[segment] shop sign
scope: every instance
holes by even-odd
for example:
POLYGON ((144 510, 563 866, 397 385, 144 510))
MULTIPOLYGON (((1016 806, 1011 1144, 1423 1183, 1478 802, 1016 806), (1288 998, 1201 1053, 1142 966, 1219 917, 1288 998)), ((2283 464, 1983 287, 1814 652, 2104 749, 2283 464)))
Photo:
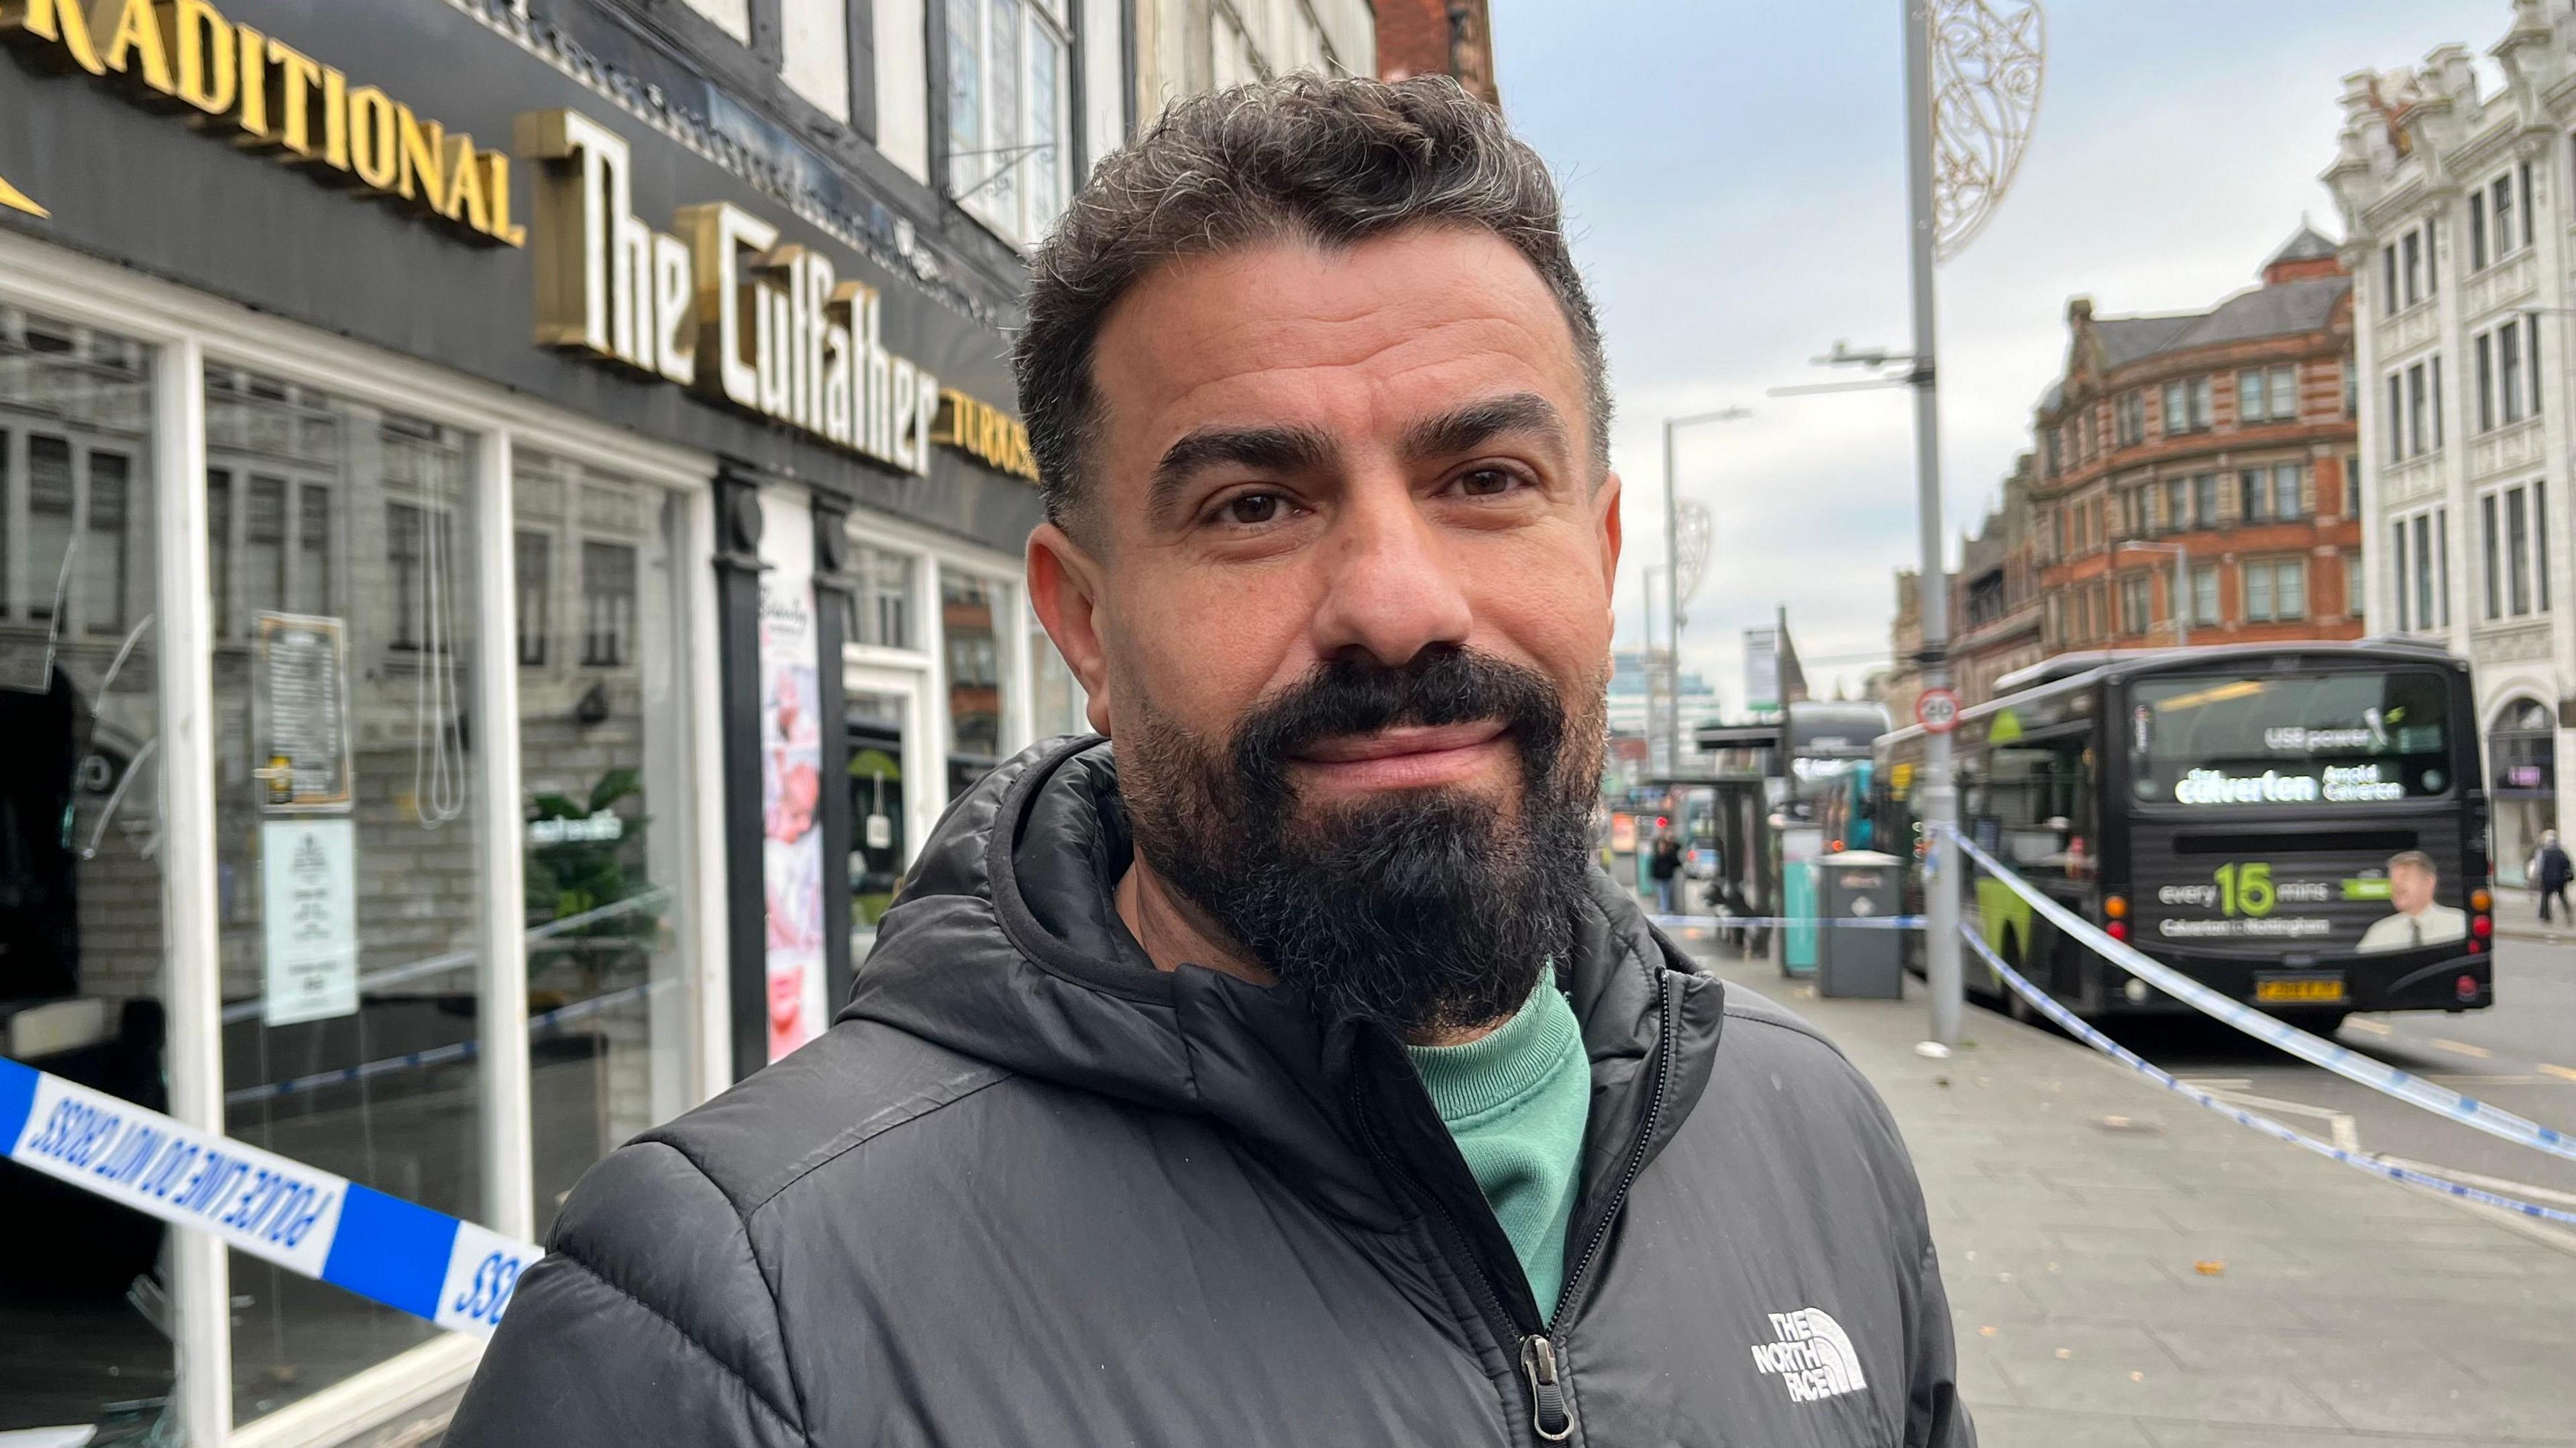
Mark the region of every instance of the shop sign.
MULTIPOLYGON (((834 445, 907 471, 927 475, 933 441, 948 441, 1008 472, 1009 445, 979 427, 972 445, 938 433, 944 413, 938 378, 912 360, 892 353, 882 343, 882 299, 873 287, 840 278, 831 259, 810 247, 781 243, 777 225, 722 200, 678 208, 675 232, 659 232, 635 213, 631 148, 615 131, 573 110, 523 114, 517 124, 517 148, 540 163, 536 189, 538 341, 697 391, 713 400, 787 424, 834 445)), ((969 407, 994 411, 950 391, 969 407)))
POLYGON ((995 469, 1035 482, 1040 479, 1026 428, 1018 418, 952 389, 943 391, 932 441, 957 449, 995 469))
MULTIPOLYGON (((46 64, 103 78, 120 77, 146 104, 159 96, 216 121, 209 130, 231 129, 244 148, 269 151, 328 185, 357 181, 360 195, 385 199, 483 244, 520 246, 526 231, 511 219, 510 158, 415 112, 374 85, 351 86, 349 76, 276 38, 227 19, 207 0, 104 0, 86 12, 77 0, 0 0, 0 38, 28 48, 46 64)), ((17 208, 43 214, 32 200, 17 208)))

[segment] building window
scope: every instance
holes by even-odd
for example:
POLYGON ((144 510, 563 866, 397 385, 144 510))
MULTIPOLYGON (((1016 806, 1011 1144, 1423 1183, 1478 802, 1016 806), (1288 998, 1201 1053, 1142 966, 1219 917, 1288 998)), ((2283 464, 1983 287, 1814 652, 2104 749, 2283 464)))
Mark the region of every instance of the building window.
POLYGON ((2420 231, 2410 229, 2402 239, 2404 303, 2411 307, 2423 298, 2422 282, 2423 278, 2421 236, 2420 231))
POLYGON ((2527 160, 2518 166, 2518 174, 2521 209, 2521 223, 2520 244, 2526 247, 2534 245, 2536 209, 2532 201, 2532 166, 2527 160))
POLYGON ((2381 308, 2383 315, 2393 315, 2399 308, 2397 245, 2393 242, 2382 246, 2380 276, 2381 308))
POLYGON ((396 502, 386 504, 388 578, 392 625, 387 646, 395 651, 446 653, 454 648, 453 640, 444 638, 438 625, 447 610, 465 601, 440 598, 452 574, 453 530, 449 510, 396 502))
POLYGON ((2190 572, 2192 595, 2192 624, 2196 627, 2215 627, 2221 622, 2219 569, 2216 564, 2195 565, 2190 572))
POLYGON ((518 661, 522 667, 542 667, 547 663, 551 596, 551 538, 543 532, 519 530, 515 537, 516 624, 518 661))
POLYGON ((2195 527, 2205 529, 2217 526, 2219 522, 2218 502, 2219 478, 2215 472, 2203 472, 2192 477, 2193 499, 2193 518, 2195 527))
POLYGON ((946 0, 950 188, 960 204, 1010 238, 1030 245, 1045 235, 1061 211, 1068 184, 1067 51, 1062 0, 946 0))
POLYGON ((2288 559, 2248 561, 2242 568, 2246 621, 2251 622, 2283 622, 2305 618, 2305 559, 2288 559))
POLYGON ((2120 582, 2119 602, 2121 629, 2124 634, 2136 635, 2147 632, 2151 619, 2151 582, 2143 572, 2125 575, 2120 582))
POLYGON ((2300 464, 2276 464, 2272 470, 2273 516, 2276 520, 2289 520, 2304 516, 2307 511, 2303 504, 2303 489, 2305 470, 2300 464))
POLYGON ((2485 268, 2490 261, 2484 193, 2474 190, 2469 196, 2468 215, 2472 271, 2485 268))
POLYGON ((913 622, 916 560, 911 556, 860 544, 853 549, 851 569, 856 578, 846 601, 845 636, 852 643, 899 650, 914 650, 920 647, 913 622))
POLYGON ((2476 397, 2476 428, 2481 433, 2493 429, 2496 424, 2492 351, 2494 338, 2491 334, 2482 334, 2474 339, 2474 386, 2476 397))
POLYGON ((2523 328, 2528 351, 2529 413, 2535 417, 2541 414, 2543 397, 2539 317, 2535 314, 2525 318, 2523 328))
POLYGON ((2362 556, 2357 552, 2347 552, 2341 556, 2346 586, 2345 595, 2345 612, 2348 617, 2358 620, 2364 615, 2366 604, 2366 576, 2362 556))
POLYGON ((2343 404, 2343 416, 2345 420, 2354 420, 2358 414, 2358 374, 2352 359, 2344 358, 2340 365, 2343 404))
POLYGON ((2363 478, 2359 453, 2346 454, 2343 460, 2342 485, 2342 518, 2348 522, 2361 518, 2363 478))
POLYGON ((2053 479, 2061 475, 2063 471, 2063 446, 2060 428, 2052 427, 2043 430, 2041 436, 2045 475, 2053 479))
POLYGON ((2387 404, 2384 427, 2387 460, 2392 463, 2406 460, 2405 441, 2406 430, 2402 372, 2391 372, 2387 378, 2387 404))
POLYGON ((2485 618, 2519 617, 2548 609, 2546 506, 2543 484, 2533 483, 2480 497, 2481 553, 2484 564, 2483 602, 2485 618))
POLYGON ((2143 392, 2133 389, 2119 395, 2115 405, 2115 424, 2117 444, 2124 447, 2137 445, 2143 442, 2145 434, 2145 406, 2143 392))
POLYGON ((2178 477, 2166 481, 2166 527, 2168 531, 2181 531, 2191 527, 2189 480, 2178 477))
POLYGON ((581 552, 584 645, 582 663, 589 667, 620 667, 630 662, 636 621, 637 589, 637 559, 634 547, 619 543, 584 541, 581 552))
POLYGON ((2508 425, 2521 420, 2525 414, 2525 395, 2523 389, 2523 355, 2519 323, 2507 322, 2496 329, 2494 336, 2498 366, 2499 421, 2508 425))
POLYGON ((2248 426, 2266 422, 2296 420, 2298 413, 2297 380, 2294 366, 2240 370, 2238 378, 2238 426, 2248 426))
POLYGON ((2392 523, 2392 566, 2390 571, 2396 626, 2401 631, 2422 631, 2449 626, 2447 509, 2435 509, 2392 523))
POLYGON ((2494 225, 2494 251, 2498 261, 2509 257, 2517 251, 2514 217, 2515 202, 2512 178, 2509 174, 2496 178, 2490 186, 2491 208, 2494 225))

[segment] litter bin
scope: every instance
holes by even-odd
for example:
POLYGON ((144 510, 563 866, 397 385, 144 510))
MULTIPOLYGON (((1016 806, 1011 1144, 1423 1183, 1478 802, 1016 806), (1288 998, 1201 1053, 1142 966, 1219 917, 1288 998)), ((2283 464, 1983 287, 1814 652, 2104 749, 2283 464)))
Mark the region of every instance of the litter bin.
POLYGON ((1903 933, 1893 928, 1849 925, 1838 922, 1892 919, 1899 911, 1902 861, 1893 855, 1869 851, 1847 851, 1824 856, 1816 862, 1824 924, 1819 931, 1816 989, 1822 997, 1902 999, 1903 933))

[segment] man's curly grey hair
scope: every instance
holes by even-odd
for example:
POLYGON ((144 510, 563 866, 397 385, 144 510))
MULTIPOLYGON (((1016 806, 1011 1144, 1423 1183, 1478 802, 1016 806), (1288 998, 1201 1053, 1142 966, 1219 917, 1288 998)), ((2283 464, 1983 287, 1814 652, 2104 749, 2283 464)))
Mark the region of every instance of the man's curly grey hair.
POLYGON ((1057 230, 1032 258, 1027 321, 1013 348, 1018 392, 1051 519, 1069 529, 1080 514, 1097 406, 1091 383, 1093 346, 1109 310, 1140 280, 1163 263, 1281 237, 1342 248, 1410 226, 1447 225, 1491 231, 1522 253, 1555 297, 1571 330, 1586 386, 1594 467, 1606 474, 1611 406, 1597 319, 1564 237, 1556 186, 1536 152, 1511 134, 1499 114, 1441 75, 1394 83, 1301 74, 1183 100, 1170 108, 1138 142, 1107 157, 1073 199, 1057 230))

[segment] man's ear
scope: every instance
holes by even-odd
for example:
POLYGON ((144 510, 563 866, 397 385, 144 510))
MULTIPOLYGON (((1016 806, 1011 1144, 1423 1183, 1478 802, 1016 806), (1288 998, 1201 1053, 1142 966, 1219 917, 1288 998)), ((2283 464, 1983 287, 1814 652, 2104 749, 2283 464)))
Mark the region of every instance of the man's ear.
POLYGON ((1615 599, 1618 564, 1622 553, 1623 537, 1620 504, 1622 481, 1615 472, 1608 472, 1600 487, 1595 490, 1594 504, 1597 514, 1605 596, 1615 599))
POLYGON ((1026 579, 1031 603, 1043 627, 1085 691, 1087 719, 1093 729, 1106 736, 1110 731, 1110 677, 1100 633, 1104 574, 1096 561, 1053 521, 1041 524, 1030 536, 1026 556, 1026 579))

